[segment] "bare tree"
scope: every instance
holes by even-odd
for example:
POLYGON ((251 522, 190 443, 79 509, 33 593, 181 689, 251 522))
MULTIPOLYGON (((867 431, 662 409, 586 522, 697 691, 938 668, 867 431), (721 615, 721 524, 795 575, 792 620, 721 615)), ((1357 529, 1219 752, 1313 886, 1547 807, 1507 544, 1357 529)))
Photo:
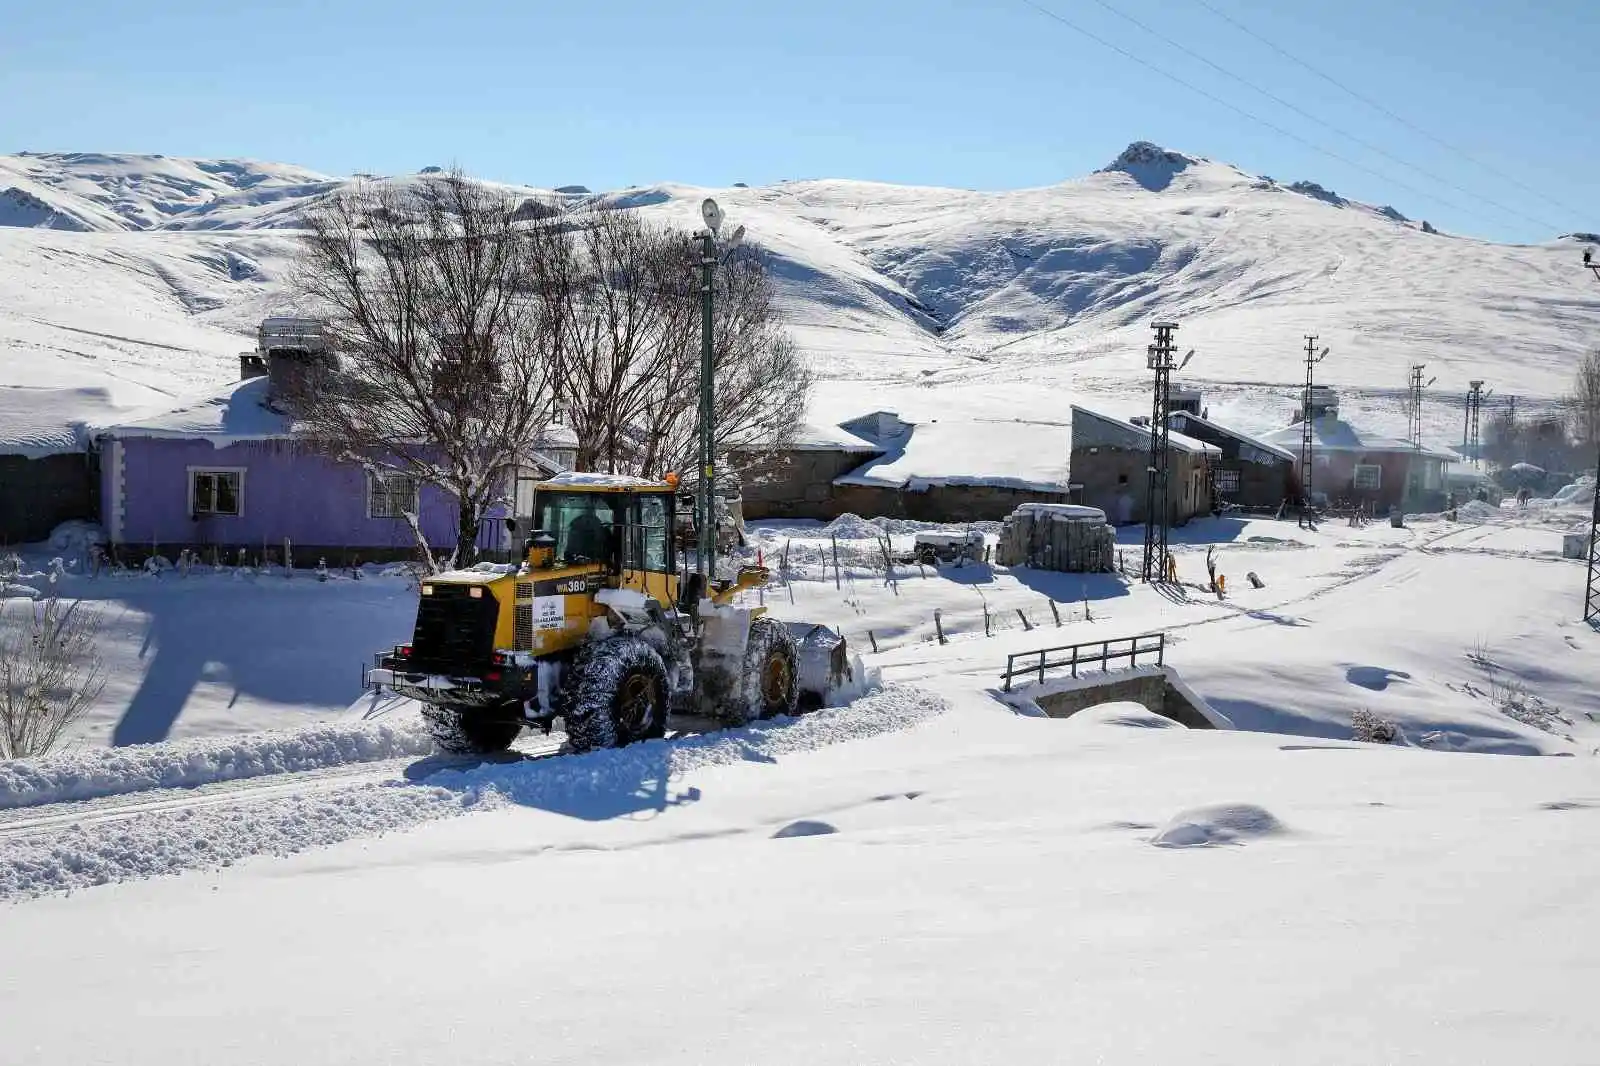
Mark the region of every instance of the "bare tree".
POLYGON ((453 173, 408 184, 368 184, 330 198, 309 213, 296 278, 298 291, 325 317, 341 366, 305 377, 289 401, 303 432, 334 456, 361 464, 373 476, 396 475, 443 490, 458 502, 457 537, 450 559, 435 563, 414 508, 405 511, 425 558, 435 567, 470 559, 487 509, 502 496, 515 469, 526 462, 549 423, 557 326, 545 304, 530 291, 536 263, 560 256, 568 239, 544 211, 453 173))
MULTIPOLYGON (((568 221, 573 243, 560 254, 545 255, 536 265, 537 289, 554 316, 561 373, 560 404, 578 439, 580 468, 654 476, 694 466, 701 354, 701 304, 698 245, 685 233, 656 225, 633 212, 598 210, 568 221)), ((715 273, 714 308, 715 401, 719 453, 750 452, 778 447, 788 439, 804 411, 812 374, 781 328, 763 255, 752 247, 731 254, 715 273)))
POLYGON ((0 758, 13 759, 45 754, 58 742, 65 730, 84 716, 103 690, 105 678, 96 645, 102 622, 100 612, 77 601, 63 601, 53 588, 45 600, 0 600, 0 758))
POLYGON ((1569 397, 1571 408, 1572 434, 1576 442, 1590 452, 1600 441, 1600 348, 1586 354, 1575 373, 1572 392, 1569 397))

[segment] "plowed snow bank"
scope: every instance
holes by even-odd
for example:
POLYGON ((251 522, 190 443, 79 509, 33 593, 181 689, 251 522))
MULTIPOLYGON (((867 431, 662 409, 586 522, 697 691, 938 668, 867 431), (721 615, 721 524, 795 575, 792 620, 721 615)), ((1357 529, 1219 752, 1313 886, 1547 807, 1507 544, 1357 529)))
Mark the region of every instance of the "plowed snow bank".
POLYGON ((483 763, 468 769, 434 769, 436 762, 420 761, 401 779, 286 797, 276 796, 223 805, 187 807, 0 841, 0 899, 35 896, 124 880, 227 866, 253 855, 291 853, 483 809, 523 804, 590 819, 616 816, 626 800, 638 807, 642 785, 661 797, 669 780, 701 768, 745 762, 770 763, 785 756, 908 728, 945 711, 948 705, 939 696, 907 686, 893 686, 840 708, 741 729, 638 744, 623 749, 510 763, 483 763))
POLYGON ((163 788, 180 788, 427 754, 433 743, 419 722, 409 718, 393 722, 319 726, 302 730, 176 741, 109 749, 69 751, 33 759, 0 762, 0 810, 84 800, 163 788))

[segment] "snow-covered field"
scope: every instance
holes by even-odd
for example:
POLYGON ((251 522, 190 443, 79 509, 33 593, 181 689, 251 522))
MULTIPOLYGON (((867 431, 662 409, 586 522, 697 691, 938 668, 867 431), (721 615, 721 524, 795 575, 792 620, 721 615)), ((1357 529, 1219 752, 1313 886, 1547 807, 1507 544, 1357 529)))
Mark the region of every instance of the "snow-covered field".
MULTIPOLYGON (((876 533, 904 544, 908 525, 758 526, 754 548, 784 574, 755 596, 776 612, 840 624, 885 686, 848 706, 734 732, 690 733, 613 752, 556 757, 561 737, 526 737, 508 757, 478 762, 430 755, 405 700, 358 695, 353 662, 343 692, 299 705, 325 724, 267 733, 201 736, 232 725, 199 687, 172 726, 192 739, 110 750, 83 747, 0 767, 0 897, 0 940, 18 963, 0 973, 7 1063, 436 1061, 775 1062, 1171 1061, 1233 1063, 1408 1061, 1586 1063, 1600 1034, 1586 991, 1600 969, 1600 942, 1585 931, 1600 870, 1590 858, 1600 711, 1600 634, 1577 622, 1581 564, 1559 558, 1560 534, 1580 509, 1560 506, 1360 528, 1211 520, 1181 530, 1179 595, 1119 580, 977 566, 883 570, 876 533), (1168 663, 1238 730, 1189 731, 1131 705, 1098 708, 1063 722, 1020 714, 993 692, 1008 652, 1165 630, 1168 663), (1383 746, 1349 741, 1352 713, 1363 708, 1400 726, 1402 742, 1383 746), (1228 580, 1225 601, 1199 588, 1207 543, 1228 580), (938 608, 949 643, 932 635, 938 608)), ((406 613, 363 583, 170 575, 99 580, 106 601, 144 594, 225 610, 247 591, 277 619, 306 619, 342 604, 347 628, 406 613)), ((287 626, 273 645, 286 664, 327 635, 287 626)))

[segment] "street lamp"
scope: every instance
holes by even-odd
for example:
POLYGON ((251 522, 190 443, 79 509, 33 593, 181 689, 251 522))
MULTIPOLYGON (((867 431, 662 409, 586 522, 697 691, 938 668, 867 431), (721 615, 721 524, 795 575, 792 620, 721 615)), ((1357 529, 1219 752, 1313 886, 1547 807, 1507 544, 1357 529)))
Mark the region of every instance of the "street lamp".
MULTIPOLYGON (((713 293, 715 269, 718 261, 718 237, 725 215, 714 199, 708 197, 701 203, 701 213, 706 227, 693 235, 701 241, 702 353, 701 360, 699 426, 700 489, 696 499, 699 540, 697 555, 697 572, 708 582, 715 577, 716 525, 714 480, 715 476, 714 350, 713 293)), ((731 251, 743 243, 745 229, 741 224, 722 244, 724 251, 731 251)))

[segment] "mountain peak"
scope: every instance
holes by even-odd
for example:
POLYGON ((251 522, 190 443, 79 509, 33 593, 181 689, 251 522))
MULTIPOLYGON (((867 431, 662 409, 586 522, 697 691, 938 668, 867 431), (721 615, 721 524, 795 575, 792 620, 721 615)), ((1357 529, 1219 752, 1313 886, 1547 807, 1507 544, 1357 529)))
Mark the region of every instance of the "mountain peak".
POLYGON ((1204 160, 1165 148, 1148 141, 1137 141, 1132 143, 1111 163, 1095 173, 1125 173, 1149 191, 1159 191, 1167 187, 1176 175, 1204 160))
POLYGON ((1203 160, 1166 148, 1151 142, 1142 140, 1133 142, 1112 162, 1097 172, 1129 171, 1133 168, 1163 167, 1178 171, 1203 160))

